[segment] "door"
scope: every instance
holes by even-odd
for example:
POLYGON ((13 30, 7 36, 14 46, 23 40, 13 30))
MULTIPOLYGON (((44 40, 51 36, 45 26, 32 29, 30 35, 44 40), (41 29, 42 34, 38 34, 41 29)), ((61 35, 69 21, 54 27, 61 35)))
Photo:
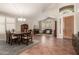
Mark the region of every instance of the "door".
POLYGON ((64 38, 71 38, 72 36, 73 33, 74 35, 74 16, 66 16, 68 17, 64 17, 64 38))

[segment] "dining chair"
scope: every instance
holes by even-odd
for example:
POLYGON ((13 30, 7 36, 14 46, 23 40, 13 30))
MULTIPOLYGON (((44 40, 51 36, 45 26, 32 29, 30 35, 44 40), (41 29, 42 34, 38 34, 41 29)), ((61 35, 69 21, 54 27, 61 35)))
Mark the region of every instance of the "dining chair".
POLYGON ((28 37, 29 43, 33 43, 32 34, 32 30, 28 30, 27 39, 28 37))
POLYGON ((10 31, 8 30, 6 30, 6 43, 8 43, 9 45, 10 41, 10 31))
POLYGON ((24 33, 22 36, 22 43, 26 44, 27 46, 29 42, 27 35, 27 33, 24 33))
POLYGON ((18 37, 13 34, 15 33, 10 33, 10 43, 12 46, 15 42, 16 45, 18 37))

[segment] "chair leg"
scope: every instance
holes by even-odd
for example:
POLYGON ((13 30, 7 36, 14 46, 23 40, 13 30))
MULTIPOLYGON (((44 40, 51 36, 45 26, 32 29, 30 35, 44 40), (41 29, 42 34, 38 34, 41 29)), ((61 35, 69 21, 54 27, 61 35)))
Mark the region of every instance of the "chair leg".
POLYGON ((33 43, 33 39, 31 37, 31 43, 33 43))
POLYGON ((29 45, 29 39, 26 40, 26 45, 29 45))
POLYGON ((13 44, 11 40, 10 43, 11 46, 13 44))
POLYGON ((17 43, 18 43, 19 46, 21 43, 19 39, 17 43))

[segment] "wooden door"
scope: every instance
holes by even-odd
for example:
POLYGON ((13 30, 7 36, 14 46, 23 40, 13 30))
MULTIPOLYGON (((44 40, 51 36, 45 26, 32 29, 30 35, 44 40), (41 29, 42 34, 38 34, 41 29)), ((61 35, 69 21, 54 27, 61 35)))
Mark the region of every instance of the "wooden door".
POLYGON ((74 16, 66 16, 68 17, 64 17, 64 38, 71 38, 72 36, 73 33, 74 35, 74 16))

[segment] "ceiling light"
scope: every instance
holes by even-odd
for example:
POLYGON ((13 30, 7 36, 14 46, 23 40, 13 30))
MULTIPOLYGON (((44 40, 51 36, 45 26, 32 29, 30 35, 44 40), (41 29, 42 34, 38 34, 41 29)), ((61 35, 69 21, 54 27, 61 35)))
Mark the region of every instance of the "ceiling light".
POLYGON ((18 21, 26 21, 26 19, 24 18, 18 18, 18 21))

